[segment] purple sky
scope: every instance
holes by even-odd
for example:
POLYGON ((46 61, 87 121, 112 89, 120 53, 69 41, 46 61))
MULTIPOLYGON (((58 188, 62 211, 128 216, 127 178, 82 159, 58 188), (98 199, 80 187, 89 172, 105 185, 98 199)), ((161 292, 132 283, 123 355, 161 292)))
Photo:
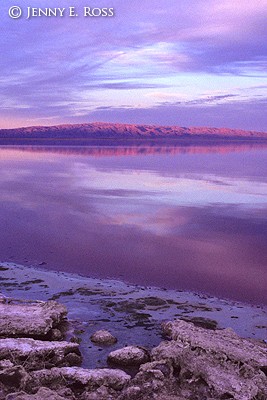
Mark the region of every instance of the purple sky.
POLYGON ((23 10, 23 17, 14 21, 8 15, 8 9, 14 3, 9 0, 3 0, 0 5, 1 20, 0 59, 0 128, 33 125, 46 125, 100 121, 135 123, 151 123, 169 125, 227 127, 267 131, 266 110, 267 89, 266 76, 267 38, 266 22, 267 18, 267 0, 236 0, 136 0, 132 1, 118 0, 90 0, 90 7, 114 7, 116 16, 109 18, 83 18, 83 6, 88 6, 88 2, 75 0, 33 0, 29 3, 24 0, 17 0, 13 5, 20 5, 23 10), (34 18, 26 20, 27 6, 36 7, 64 7, 77 6, 78 18, 34 18))

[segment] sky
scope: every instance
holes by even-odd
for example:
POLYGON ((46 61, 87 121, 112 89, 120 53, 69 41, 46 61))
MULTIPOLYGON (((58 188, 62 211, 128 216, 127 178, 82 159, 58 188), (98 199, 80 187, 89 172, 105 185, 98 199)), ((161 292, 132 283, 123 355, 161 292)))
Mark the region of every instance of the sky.
POLYGON ((64 123, 80 123, 96 121, 147 124, 224 127, 262 131, 267 131, 266 105, 267 101, 266 61, 267 57, 267 0, 166 0, 51 0, 2 0, 0 4, 0 52, 0 128, 39 125, 54 125, 64 123), (34 17, 27 19, 28 7, 45 8, 65 8, 64 17, 34 17), (83 8, 88 5, 92 8, 114 8, 114 17, 83 17, 83 8), (9 17, 9 8, 15 5, 22 8, 22 16, 16 20, 9 17), (69 17, 69 7, 76 7, 77 17, 69 17))

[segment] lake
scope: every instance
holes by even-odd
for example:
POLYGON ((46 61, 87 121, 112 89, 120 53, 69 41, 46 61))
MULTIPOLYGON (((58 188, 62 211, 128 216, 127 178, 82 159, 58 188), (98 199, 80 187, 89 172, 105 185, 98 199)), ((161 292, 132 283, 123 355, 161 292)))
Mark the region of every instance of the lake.
POLYGON ((267 303, 267 297, 267 147, 242 145, 200 147, 142 146, 122 147, 0 147, 0 233, 0 259, 52 270, 80 273, 85 276, 104 278, 117 278, 130 283, 173 289, 186 290, 257 304, 267 303))

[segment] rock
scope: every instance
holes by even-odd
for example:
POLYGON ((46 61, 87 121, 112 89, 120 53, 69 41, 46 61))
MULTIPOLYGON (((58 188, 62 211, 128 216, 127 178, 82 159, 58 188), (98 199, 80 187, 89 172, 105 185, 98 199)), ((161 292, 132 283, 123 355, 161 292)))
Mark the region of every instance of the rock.
POLYGON ((79 366, 81 363, 81 356, 75 353, 69 353, 65 355, 64 362, 66 366, 79 366))
POLYGON ((47 302, 32 302, 15 304, 11 302, 7 303, 0 303, 0 337, 26 337, 41 338, 47 336, 53 328, 59 325, 64 319, 67 313, 66 307, 54 301, 49 301, 47 302))
POLYGON ((230 398, 237 400, 251 400, 255 398, 267 398, 267 378, 263 371, 266 367, 267 363, 267 347, 239 337, 230 329, 218 330, 213 331, 194 326, 193 324, 178 320, 165 324, 164 329, 165 333, 169 335, 172 340, 168 342, 163 342, 157 347, 152 350, 151 356, 153 361, 168 360, 172 363, 174 370, 178 376, 181 393, 184 389, 196 400, 205 398, 210 396, 215 399, 230 398))
POLYGON ((61 387, 63 388, 60 388, 56 391, 58 395, 64 398, 67 398, 69 400, 75 400, 75 397, 73 391, 69 388, 65 387, 61 387))
POLYGON ((28 375, 23 367, 19 365, 20 366, 14 366, 9 368, 3 369, 5 370, 0 371, 0 383, 6 387, 11 387, 18 388, 23 387, 28 377, 28 375))
POLYGON ((81 342, 81 338, 74 336, 73 335, 70 339, 70 342, 78 344, 82 343, 81 342))
POLYGON ((50 339, 53 341, 62 340, 63 336, 61 331, 58 329, 53 329, 51 330, 50 339))
POLYGON ((248 363, 256 367, 267 367, 267 348, 265 344, 260 345, 249 340, 240 338, 233 330, 229 328, 221 330, 216 330, 212 332, 208 330, 195 326, 191 323, 180 320, 175 320, 177 321, 165 323, 163 326, 164 333, 177 342, 177 347, 186 347, 184 346, 199 347, 205 349, 205 351, 218 356, 227 356, 231 361, 238 362, 248 363))
POLYGON ((139 371, 142 372, 148 372, 154 374, 156 373, 159 379, 168 378, 172 377, 173 373, 173 368, 171 362, 167 360, 159 360, 161 361, 157 361, 146 363, 142 365, 141 364, 139 371), (160 374, 157 373, 161 372, 160 373, 160 374))
POLYGON ((59 381, 64 382, 65 386, 68 386, 68 384, 78 384, 79 386, 83 386, 88 389, 93 388, 99 387, 103 385, 111 388, 115 390, 121 390, 127 383, 131 378, 130 376, 123 371, 115 369, 85 369, 77 367, 63 367, 61 368, 53 368, 50 370, 46 370, 34 371, 31 375, 34 382, 39 385, 53 387, 54 383, 58 383, 59 381))
POLYGON ((0 360, 11 360, 12 363, 17 364, 23 363, 25 369, 31 370, 60 365, 69 365, 69 360, 66 360, 66 356, 70 353, 74 353, 80 356, 78 344, 65 342, 53 342, 36 340, 29 338, 22 338, 18 339, 9 338, 5 339, 0 339, 0 360))
POLYGON ((142 393, 142 391, 140 387, 138 386, 131 386, 127 388, 126 388, 123 392, 119 398, 121 400, 138 400, 142 398, 143 398, 142 393))
POLYGON ((147 350, 141 347, 135 346, 128 346, 121 349, 116 350, 112 352, 108 355, 108 362, 124 366, 138 366, 149 361, 150 358, 147 350))
POLYGON ((93 391, 89 392, 86 391, 82 394, 81 399, 82 400, 112 400, 116 398, 117 400, 117 392, 105 386, 102 386, 97 389, 93 391))
POLYGON ((96 332, 90 337, 91 341, 97 344, 106 345, 111 345, 116 343, 117 342, 117 338, 112 335, 109 331, 105 330, 100 330, 96 332))
POLYGON ((170 386, 172 390, 172 374, 173 370, 170 362, 163 360, 159 362, 151 362, 144 364, 140 366, 139 371, 135 376, 130 382, 127 389, 122 394, 119 398, 120 400, 141 399, 161 399, 170 386))
POLYGON ((0 361, 0 370, 13 367, 15 365, 9 360, 4 360, 6 359, 0 361))
POLYGON ((36 394, 28 394, 24 392, 13 393, 8 395, 7 394, 6 400, 69 400, 69 398, 61 396, 54 391, 51 390, 47 388, 41 387, 36 394))

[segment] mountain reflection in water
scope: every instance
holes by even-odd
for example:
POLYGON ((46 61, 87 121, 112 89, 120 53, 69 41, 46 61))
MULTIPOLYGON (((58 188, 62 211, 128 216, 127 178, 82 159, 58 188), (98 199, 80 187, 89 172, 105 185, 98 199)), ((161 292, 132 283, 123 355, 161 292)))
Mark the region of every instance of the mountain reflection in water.
POLYGON ((46 263, 45 268, 69 271, 91 276, 119 278, 134 283, 180 289, 187 289, 255 303, 266 303, 267 222, 267 149, 262 146, 229 145, 225 146, 171 147, 167 146, 111 147, 40 147, 0 148, 0 196, 1 200, 0 215, 0 259, 35 265, 46 263))

